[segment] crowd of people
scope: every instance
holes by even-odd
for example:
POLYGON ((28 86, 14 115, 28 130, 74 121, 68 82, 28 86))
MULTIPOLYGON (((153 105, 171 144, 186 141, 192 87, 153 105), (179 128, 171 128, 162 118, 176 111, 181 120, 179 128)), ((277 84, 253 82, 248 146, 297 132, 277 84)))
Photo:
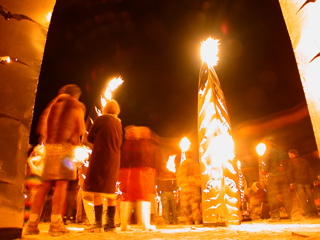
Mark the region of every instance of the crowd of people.
MULTIPOLYGON (((172 173, 168 174, 162 167, 162 155, 157 134, 147 127, 130 125, 123 129, 119 117, 120 107, 116 100, 108 101, 102 111, 102 115, 96 118, 87 134, 85 124, 85 106, 78 100, 81 93, 80 88, 72 83, 61 88, 57 95, 43 112, 38 123, 39 144, 33 150, 28 159, 28 170, 26 186, 29 187, 31 207, 27 222, 24 230, 25 235, 39 234, 38 222, 46 220, 50 221, 49 234, 53 236, 57 236, 68 233, 65 220, 85 221, 87 226, 84 231, 92 232, 115 231, 117 224, 123 232, 129 229, 129 224, 132 220, 132 212, 134 212, 136 223, 140 224, 142 230, 152 231, 157 228, 151 224, 154 214, 156 194, 161 195, 165 224, 177 224, 177 199, 175 194, 178 190, 176 174, 172 173), (76 147, 84 144, 92 151, 86 164, 80 164, 74 161, 74 151, 76 147), (160 182, 170 179, 172 186, 168 187, 163 184, 159 184, 159 191, 156 190, 156 178, 158 173, 160 182)), ((195 163, 194 158, 188 157, 186 163, 181 166, 178 179, 182 179, 180 184, 182 209, 186 208, 186 217, 192 222, 191 214, 196 216, 192 219, 196 225, 201 221, 200 210, 200 167, 196 177, 193 181, 195 186, 190 193, 190 187, 186 180, 185 173, 190 167, 184 166, 190 161, 195 163)))
POLYGON ((314 185, 318 173, 311 168, 310 162, 306 159, 300 156, 299 152, 295 149, 291 149, 287 152, 283 151, 277 144, 275 138, 271 137, 267 137, 264 141, 267 147, 266 151, 262 157, 261 173, 265 175, 267 180, 265 185, 264 181, 260 182, 254 182, 247 192, 246 196, 251 209, 253 218, 269 219, 270 222, 279 222, 283 216, 294 221, 304 219, 314 219, 319 217, 318 210, 316 203, 316 198, 317 186, 314 185))
MULTIPOLYGON (((50 222, 49 235, 58 236, 68 232, 64 218, 73 215, 73 220, 89 223, 84 231, 95 232, 114 231, 118 225, 121 231, 129 230, 132 219, 132 213, 134 212, 135 221, 140 225, 142 230, 153 231, 157 228, 152 223, 155 210, 155 196, 160 195, 164 224, 177 224, 180 220, 187 224, 200 224, 202 220, 201 211, 201 181, 200 164, 193 151, 187 151, 184 160, 176 166, 178 171, 174 173, 164 167, 159 141, 157 134, 147 127, 130 125, 123 129, 121 121, 118 116, 120 112, 120 105, 114 100, 108 101, 102 111, 102 115, 96 118, 87 134, 85 122, 86 108, 79 100, 81 92, 80 88, 72 83, 60 89, 57 96, 49 104, 40 117, 37 129, 39 136, 39 143, 31 153, 28 161, 28 171, 26 184, 31 190, 31 208, 24 231, 25 235, 39 234, 38 223, 43 220, 44 212, 50 222), (75 147, 85 145, 92 150, 88 160, 88 164, 80 164, 73 160, 75 147), (50 205, 48 206, 48 196, 50 196, 50 205), (94 207, 89 207, 89 201, 94 207), (179 220, 177 212, 181 214, 179 220), (179 194, 179 203, 176 199, 179 194)), ((246 199, 249 203, 251 213, 275 223, 281 219, 280 209, 284 208, 288 218, 318 218, 318 212, 312 187, 313 181, 313 172, 308 161, 300 156, 296 149, 292 149, 287 153, 278 147, 274 138, 265 138, 267 150, 263 157, 260 172, 266 175, 267 186, 256 181, 246 193, 246 199)))

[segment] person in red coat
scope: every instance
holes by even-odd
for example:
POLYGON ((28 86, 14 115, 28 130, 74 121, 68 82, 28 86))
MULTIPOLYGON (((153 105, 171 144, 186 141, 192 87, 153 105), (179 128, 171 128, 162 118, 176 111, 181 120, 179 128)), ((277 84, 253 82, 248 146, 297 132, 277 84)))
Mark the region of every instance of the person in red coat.
MULTIPOLYGON (((87 168, 86 178, 84 182, 84 191, 93 193, 94 197, 95 221, 93 225, 86 229, 90 231, 99 232, 102 228, 103 197, 113 200, 116 198, 115 192, 116 188, 116 182, 118 181, 120 164, 120 155, 123 135, 121 122, 117 115, 120 113, 120 108, 118 104, 115 100, 112 100, 107 102, 107 103, 103 110, 103 115, 97 118, 90 129, 87 137, 87 141, 93 144, 92 155, 90 156, 88 170, 87 168)), ((115 201, 111 205, 109 200, 107 213, 108 217, 106 226, 105 224, 103 229, 107 231, 115 229, 114 223, 115 207, 115 201)))
POLYGON ((155 230, 155 226, 150 225, 151 205, 152 197, 155 191, 155 183, 156 171, 158 163, 161 162, 161 151, 154 140, 151 139, 152 133, 148 127, 131 126, 125 127, 125 141, 122 148, 121 157, 120 180, 120 190, 122 193, 120 208, 121 220, 121 231, 127 230, 127 224, 132 208, 133 202, 136 202, 136 210, 138 221, 142 223, 142 230, 155 230))

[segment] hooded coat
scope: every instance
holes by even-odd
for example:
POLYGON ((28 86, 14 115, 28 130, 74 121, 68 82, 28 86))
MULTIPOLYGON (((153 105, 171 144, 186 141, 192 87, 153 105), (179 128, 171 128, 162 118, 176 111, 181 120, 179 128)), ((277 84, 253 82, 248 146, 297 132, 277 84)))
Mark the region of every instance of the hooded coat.
POLYGON ((122 125, 119 119, 113 115, 102 115, 95 120, 90 130, 87 138, 89 142, 93 143, 92 155, 89 160, 89 165, 84 183, 84 191, 103 193, 111 194, 115 193, 116 183, 118 181, 120 164, 120 156, 122 140, 123 136, 122 125))

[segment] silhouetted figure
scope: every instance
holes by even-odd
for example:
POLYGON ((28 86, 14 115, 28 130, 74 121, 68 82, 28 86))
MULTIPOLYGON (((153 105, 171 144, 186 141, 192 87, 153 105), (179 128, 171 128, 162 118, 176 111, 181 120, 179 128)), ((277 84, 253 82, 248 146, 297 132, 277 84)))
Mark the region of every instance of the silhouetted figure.
POLYGON ((304 216, 307 218, 314 218, 318 216, 317 208, 315 204, 314 197, 312 191, 312 186, 313 182, 312 180, 313 172, 308 161, 308 160, 300 157, 299 152, 295 149, 291 149, 288 153, 292 163, 292 169, 293 181, 291 186, 293 186, 300 205, 303 211, 304 216))
POLYGON ((32 205, 30 217, 25 230, 24 234, 39 234, 38 224, 41 211, 46 197, 49 191, 54 186, 52 201, 51 221, 49 229, 49 234, 53 236, 57 236, 68 232, 63 223, 61 214, 65 203, 66 193, 69 180, 75 180, 77 177, 77 167, 73 160, 75 147, 80 144, 80 138, 85 132, 85 123, 84 119, 85 113, 85 106, 78 100, 81 94, 80 88, 73 84, 64 86, 60 89, 56 98, 54 98, 42 114, 38 124, 37 131, 40 135, 40 142, 44 143, 45 147, 44 168, 41 176, 42 184, 36 194, 32 205))
POLYGON ((136 208, 135 212, 138 218, 138 223, 142 223, 142 230, 155 230, 155 226, 150 224, 151 203, 154 199, 155 187, 156 167, 157 163, 161 162, 161 155, 158 147, 151 138, 151 131, 148 127, 127 126, 125 129, 125 142, 124 142, 121 154, 120 182, 120 189, 122 193, 122 201, 120 205, 121 225, 121 230, 123 231, 127 230, 127 225, 130 218, 133 205, 133 202, 136 202, 136 208))
POLYGON ((90 130, 87 138, 88 142, 93 143, 92 153, 89 159, 89 165, 86 174, 86 178, 84 181, 84 191, 93 193, 95 217, 95 223, 84 230, 98 232, 103 231, 102 227, 103 227, 105 231, 115 230, 115 224, 114 224, 116 197, 115 193, 116 191, 116 183, 119 179, 120 159, 121 148, 123 135, 121 122, 117 115, 120 113, 120 108, 118 104, 115 100, 112 100, 107 102, 102 111, 103 115, 98 117, 94 122, 90 130), (102 226, 103 198, 108 198, 108 202, 107 219, 106 224, 102 226))
POLYGON ((289 184, 292 180, 289 180, 290 176, 290 166, 288 154, 282 150, 278 148, 275 142, 274 138, 270 137, 266 138, 265 142, 267 146, 267 149, 265 153, 262 157, 262 170, 267 176, 267 187, 268 201, 270 209, 270 213, 271 217, 270 222, 275 222, 280 221, 280 205, 279 196, 281 197, 283 204, 289 218, 291 219, 291 215, 292 205, 291 201, 289 188, 289 184))
POLYGON ((162 214, 164 219, 164 223, 167 224, 177 224, 177 216, 176 209, 175 192, 177 189, 177 182, 175 174, 167 169, 163 169, 159 174, 157 177, 157 181, 158 191, 160 193, 162 208, 162 214))
POLYGON ((196 160, 194 155, 192 151, 186 151, 186 159, 181 163, 179 168, 177 172, 177 182, 180 189, 180 200, 181 210, 186 220, 186 224, 190 225, 197 224, 197 225, 201 223, 200 202, 201 204, 201 180, 200 165, 198 161, 196 160))

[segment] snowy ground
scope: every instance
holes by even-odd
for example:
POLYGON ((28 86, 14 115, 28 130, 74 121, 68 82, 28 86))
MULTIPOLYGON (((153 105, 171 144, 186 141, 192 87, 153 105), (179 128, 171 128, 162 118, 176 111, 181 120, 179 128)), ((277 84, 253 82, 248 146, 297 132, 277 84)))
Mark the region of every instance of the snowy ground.
POLYGON ((56 237, 51 237, 47 232, 49 227, 49 223, 41 223, 40 226, 41 233, 39 235, 23 236, 23 240, 68 240, 80 240, 125 239, 135 239, 139 240, 148 239, 153 239, 157 240, 162 239, 234 239, 248 239, 252 240, 269 239, 277 240, 278 239, 320 239, 320 219, 313 220, 292 222, 288 220, 283 220, 278 223, 270 223, 265 220, 246 221, 239 225, 235 225, 227 227, 207 227, 200 225, 193 226, 181 225, 168 225, 170 226, 161 225, 157 226, 157 231, 151 232, 142 231, 135 225, 131 226, 131 231, 121 232, 118 228, 117 231, 112 233, 108 232, 104 233, 87 233, 83 232, 84 224, 70 224, 66 227, 71 230, 71 232, 62 236, 56 237))

